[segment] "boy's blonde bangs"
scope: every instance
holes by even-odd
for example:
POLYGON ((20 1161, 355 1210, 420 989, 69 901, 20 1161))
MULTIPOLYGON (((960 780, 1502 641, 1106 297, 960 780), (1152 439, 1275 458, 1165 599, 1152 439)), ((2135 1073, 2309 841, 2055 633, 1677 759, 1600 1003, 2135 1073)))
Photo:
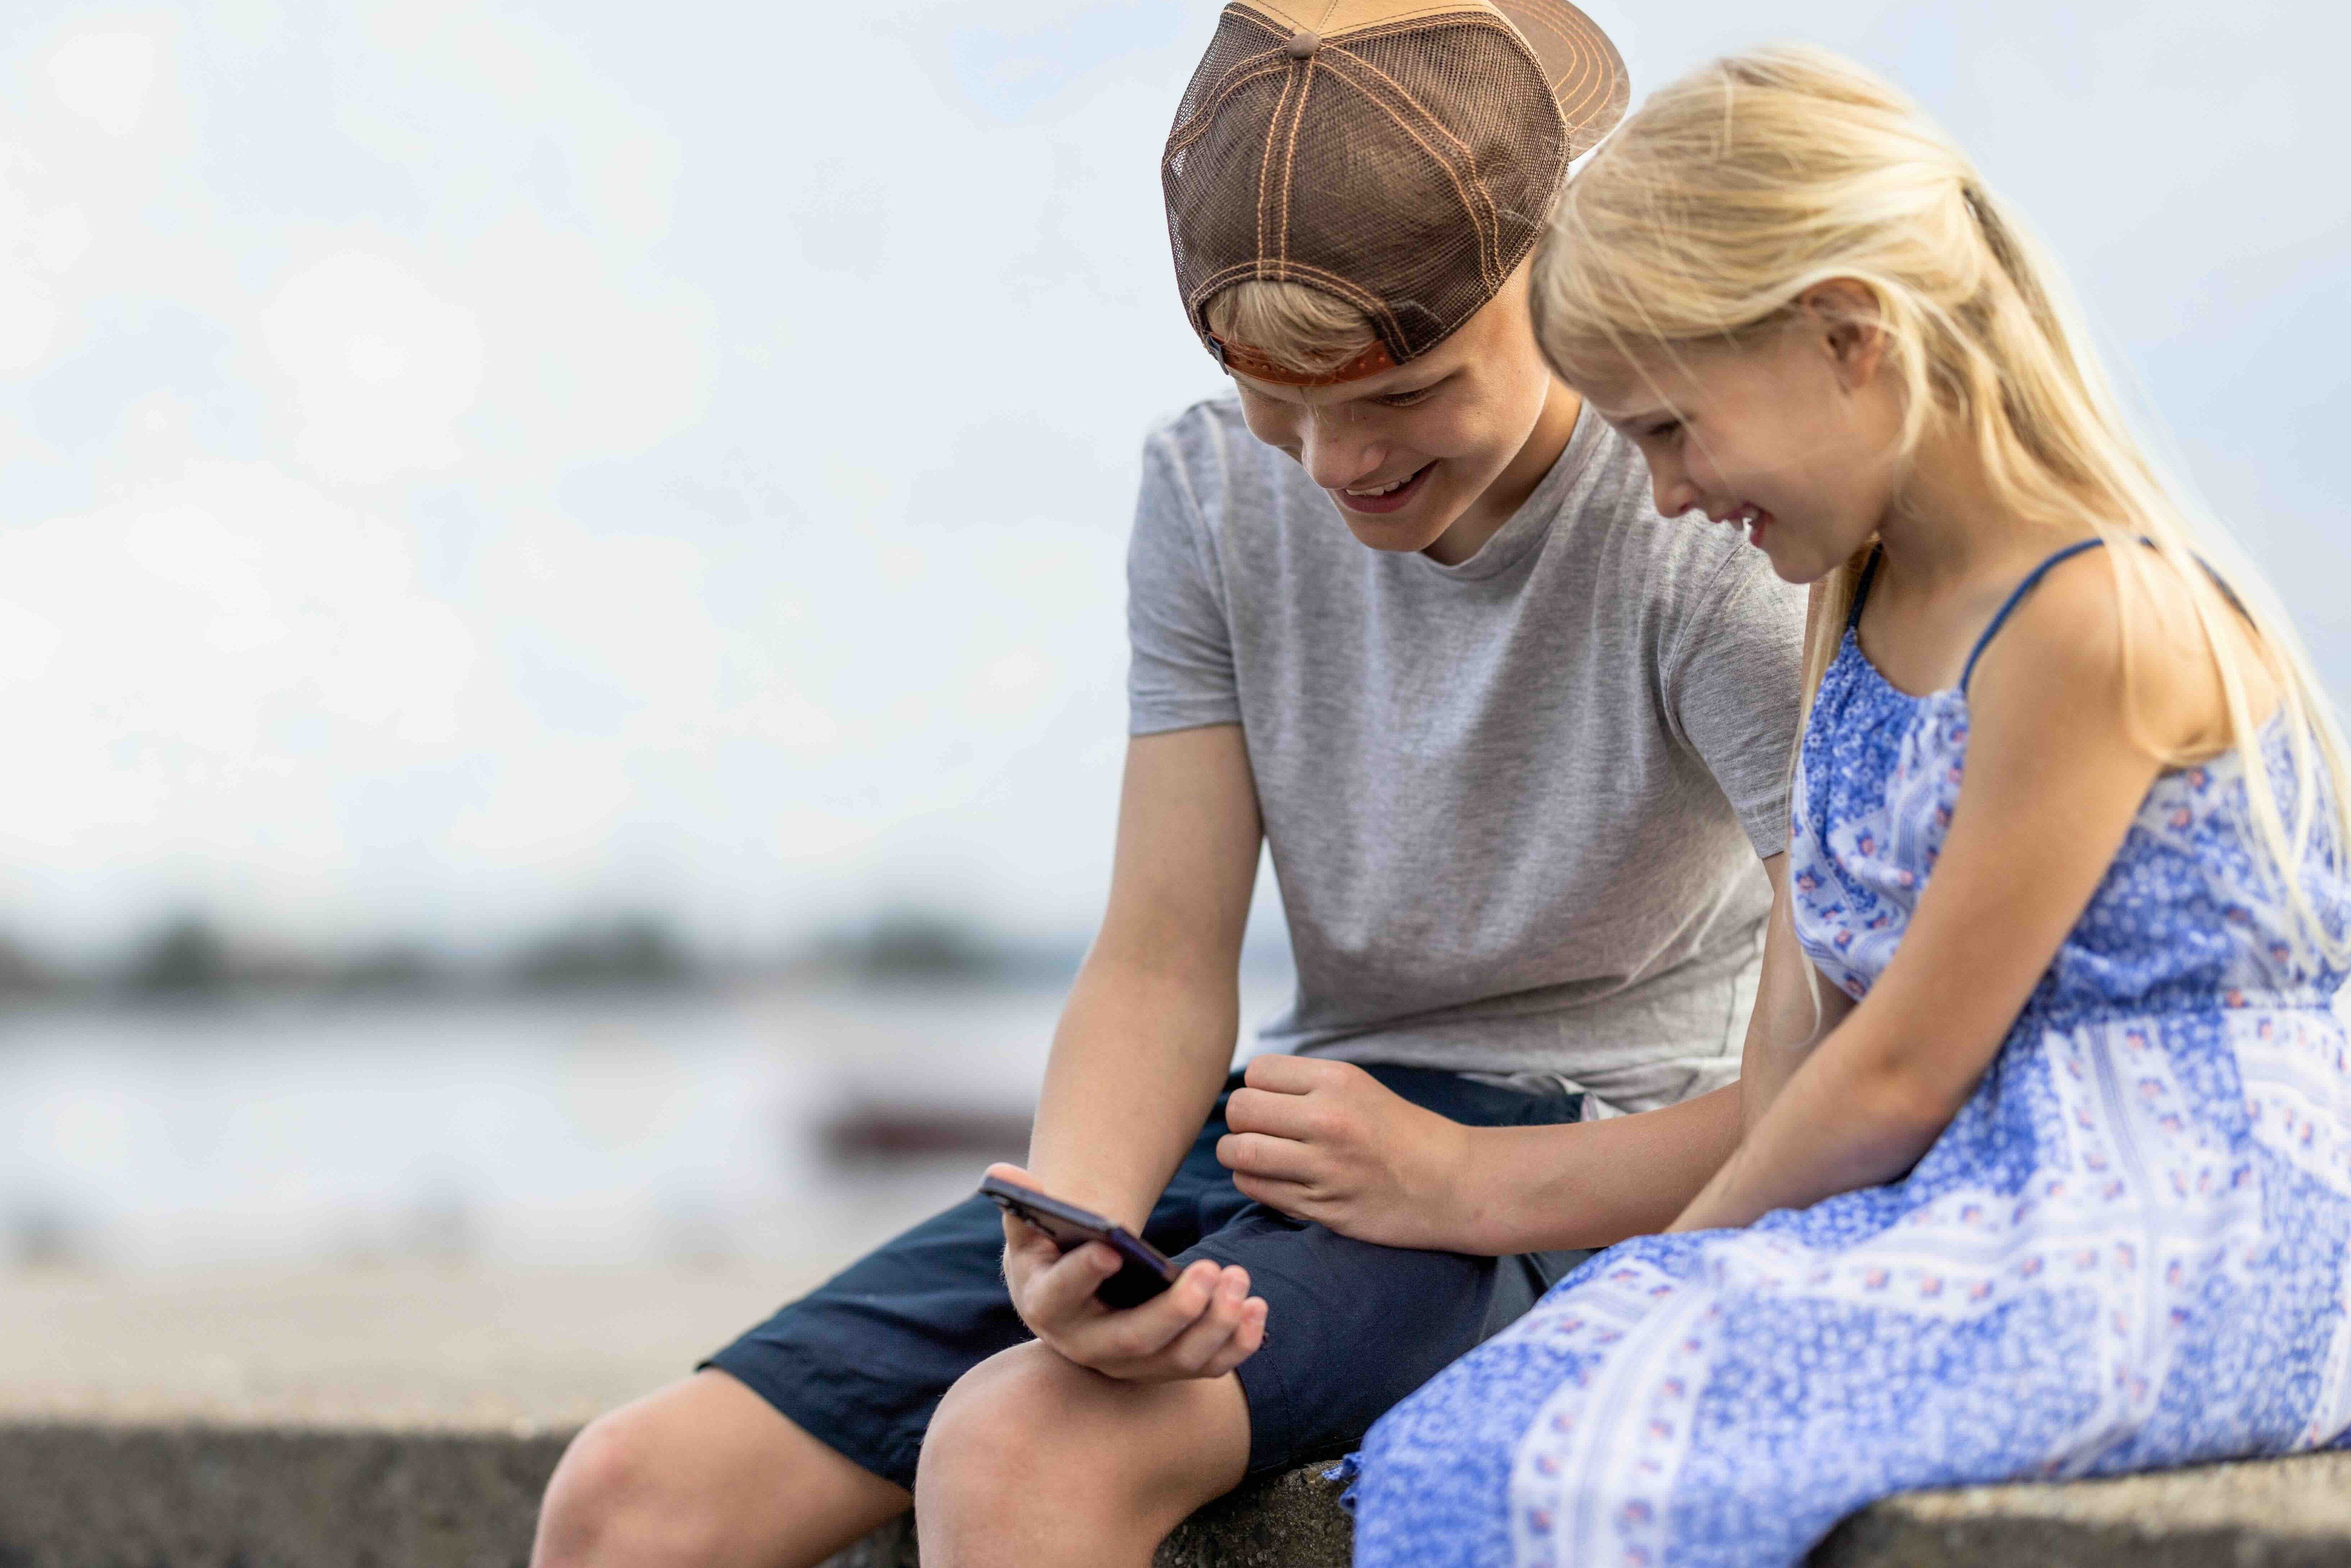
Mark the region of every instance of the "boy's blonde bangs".
POLYGON ((1369 319, 1360 309, 1320 289, 1287 281, 1249 280, 1230 286, 1212 297, 1203 310, 1210 329, 1226 342, 1246 345, 1303 376, 1322 376, 1349 364, 1378 340, 1369 319))
MULTIPOLYGON (((2294 871, 2315 843, 2338 859, 2351 849, 2351 777, 2340 728, 2300 641, 2265 582, 2209 519, 2197 518, 2148 458, 2110 389, 2062 275, 2021 219, 1985 190, 1965 154, 1912 103, 1876 76, 1824 50, 1790 46, 1723 59, 1658 92, 1567 183, 1534 264, 1531 301, 1538 340, 1553 367, 1568 373, 1604 356, 1634 363, 1698 343, 1734 342, 1785 317, 1808 289, 1838 279, 1866 289, 1904 392, 1906 451, 1934 427, 1967 436, 2001 500, 2019 518, 2096 530, 2105 540, 2118 594, 2129 717, 2138 725, 2136 639, 2161 628, 2157 570, 2185 584, 2200 636, 2219 669, 2230 730, 2218 747, 2258 746, 2244 655, 2228 623, 2242 617, 2254 659, 2277 681, 2292 781, 2282 790, 2255 755, 2243 770, 2250 806, 2286 896, 2320 946, 2336 957, 2351 950, 2351 935, 2325 929, 2294 871)), ((1815 585, 1803 672, 1807 706, 1841 643, 1866 551, 1815 585)))

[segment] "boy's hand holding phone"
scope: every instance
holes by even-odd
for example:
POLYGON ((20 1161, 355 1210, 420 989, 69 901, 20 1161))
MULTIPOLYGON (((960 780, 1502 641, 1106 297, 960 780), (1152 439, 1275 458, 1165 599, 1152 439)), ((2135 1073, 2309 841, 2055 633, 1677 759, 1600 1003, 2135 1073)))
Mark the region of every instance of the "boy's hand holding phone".
MULTIPOLYGON (((1004 1216, 1006 1238, 1005 1273, 1016 1311, 1040 1340, 1070 1361, 1123 1381, 1157 1382, 1222 1376, 1249 1357, 1263 1343, 1268 1303, 1250 1295, 1246 1270, 1201 1259, 1184 1270, 1168 1287, 1134 1306, 1113 1308, 1095 1294, 1127 1264, 1105 1241, 1089 1240, 1066 1252, 1053 1236, 1008 1209, 1004 1216)), ((1034 1179, 1018 1166, 1001 1164, 988 1167, 991 1179, 1033 1191, 1040 1190, 1034 1179)))

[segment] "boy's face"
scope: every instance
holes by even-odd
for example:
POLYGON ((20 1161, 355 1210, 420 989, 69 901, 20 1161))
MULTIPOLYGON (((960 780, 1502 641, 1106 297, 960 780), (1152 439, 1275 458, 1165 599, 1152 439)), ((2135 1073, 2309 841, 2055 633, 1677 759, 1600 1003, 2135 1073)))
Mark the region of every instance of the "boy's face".
POLYGON ((1521 267, 1500 293, 1434 350, 1376 376, 1327 387, 1289 387, 1233 375, 1247 423, 1256 437, 1294 457, 1329 495, 1357 540, 1375 549, 1426 551, 1458 524, 1526 445, 1542 412, 1553 381, 1533 340, 1528 311, 1527 267, 1521 267))

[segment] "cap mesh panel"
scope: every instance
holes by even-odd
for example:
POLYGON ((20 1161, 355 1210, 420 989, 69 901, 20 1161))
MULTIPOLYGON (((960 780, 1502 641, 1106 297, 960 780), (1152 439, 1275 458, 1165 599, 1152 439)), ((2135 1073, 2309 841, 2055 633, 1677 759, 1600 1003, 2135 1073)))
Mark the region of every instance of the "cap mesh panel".
POLYGON ((1216 292, 1247 279, 1298 282, 1324 290, 1362 308, 1399 364, 1433 348, 1491 298, 1537 238, 1572 152, 1613 123, 1629 93, 1613 47, 1565 0, 1512 0, 1518 31, 1489 11, 1466 10, 1362 26, 1325 38, 1302 60, 1285 51, 1291 29, 1244 5, 1229 5, 1180 104, 1162 168, 1177 280, 1196 329, 1205 332, 1204 306, 1216 292))

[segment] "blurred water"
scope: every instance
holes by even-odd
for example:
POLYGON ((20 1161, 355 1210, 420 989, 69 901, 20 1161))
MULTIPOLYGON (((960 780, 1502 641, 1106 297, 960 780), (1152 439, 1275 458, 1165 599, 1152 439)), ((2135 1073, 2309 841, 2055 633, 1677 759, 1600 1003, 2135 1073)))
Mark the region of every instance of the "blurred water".
MULTIPOLYGON (((1016 1132, 1041 1078, 1060 990, 930 988, 361 1003, 292 998, 227 1002, 201 1009, 59 1009, 0 1015, 0 1257, 130 1268, 282 1261, 350 1262, 408 1257, 548 1264, 841 1256, 971 1190, 985 1152, 846 1161, 830 1151, 822 1129, 862 1110, 914 1122, 968 1114, 1016 1132)), ((1279 988, 1260 982, 1245 998, 1246 1017, 1260 1019, 1279 1001, 1279 988)))

